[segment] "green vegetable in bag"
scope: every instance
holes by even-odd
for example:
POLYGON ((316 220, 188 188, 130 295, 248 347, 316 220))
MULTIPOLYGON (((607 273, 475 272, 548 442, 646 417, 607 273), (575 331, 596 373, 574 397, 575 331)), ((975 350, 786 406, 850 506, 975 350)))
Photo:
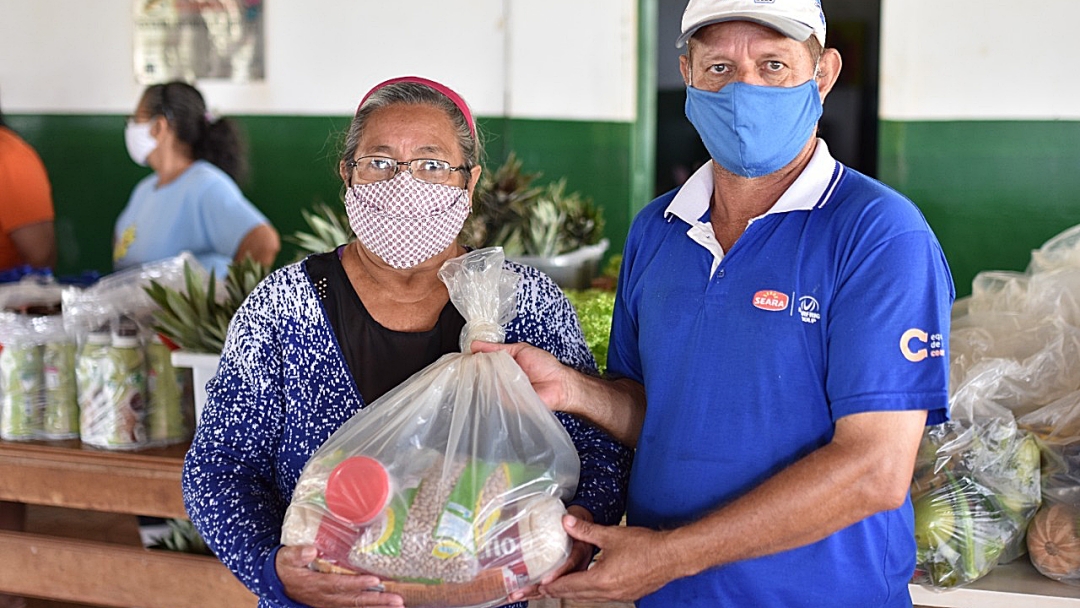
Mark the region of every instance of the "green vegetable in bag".
POLYGON ((914 499, 916 554, 917 563, 914 582, 948 588, 967 584, 983 576, 996 565, 1005 547, 1004 539, 1012 532, 1012 528, 992 492, 969 477, 955 475, 950 472, 945 475, 947 483, 914 499))

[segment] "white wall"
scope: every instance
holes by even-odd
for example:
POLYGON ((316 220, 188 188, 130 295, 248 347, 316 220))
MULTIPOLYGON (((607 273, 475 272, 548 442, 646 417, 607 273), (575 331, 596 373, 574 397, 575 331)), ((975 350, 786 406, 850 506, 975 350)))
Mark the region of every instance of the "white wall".
MULTIPOLYGON (((542 2, 503 0, 411 0, 407 3, 354 0, 265 0, 266 78, 261 82, 242 84, 205 80, 198 83, 213 110, 225 114, 348 115, 369 87, 386 78, 413 73, 441 81, 458 90, 478 115, 529 118, 630 121, 636 117, 636 0, 546 0, 542 2)), ((133 66, 133 0, 0 0, 0 105, 7 113, 131 113, 143 87, 135 82, 133 66)))
POLYGON ((1019 120, 1080 119, 1080 79, 1074 74, 1080 55, 1080 0, 882 0, 881 118, 889 120, 1019 120))

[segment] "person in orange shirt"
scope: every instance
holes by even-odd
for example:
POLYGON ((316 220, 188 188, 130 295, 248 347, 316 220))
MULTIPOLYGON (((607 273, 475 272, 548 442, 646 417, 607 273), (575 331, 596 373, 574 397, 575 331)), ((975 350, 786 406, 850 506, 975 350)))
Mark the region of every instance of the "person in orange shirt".
MULTIPOLYGON (((50 185, 44 165, 35 150, 6 125, 0 110, 0 271, 12 269, 25 264, 37 268, 52 268, 56 262, 56 245, 53 222, 54 212, 50 185)), ((0 530, 22 530, 25 522, 25 505, 0 501, 0 530)), ((23 598, 0 594, 0 608, 19 608, 26 605, 23 598)))
POLYGON ((39 268, 52 268, 56 263, 57 254, 54 227, 54 213, 51 189, 45 167, 35 150, 5 124, 2 112, 0 112, 0 270, 7 270, 23 265, 39 268))

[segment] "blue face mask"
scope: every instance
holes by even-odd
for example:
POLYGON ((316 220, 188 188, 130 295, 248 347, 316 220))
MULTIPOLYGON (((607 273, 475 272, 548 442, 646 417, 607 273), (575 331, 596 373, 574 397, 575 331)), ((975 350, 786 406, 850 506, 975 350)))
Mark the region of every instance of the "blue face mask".
POLYGON ((822 105, 816 81, 812 79, 797 87, 776 87, 752 85, 740 82, 731 82, 716 92, 705 91, 688 86, 685 113, 699 134, 712 158, 730 172, 745 177, 758 177, 778 171, 792 161, 804 147, 811 136, 822 113, 822 105))

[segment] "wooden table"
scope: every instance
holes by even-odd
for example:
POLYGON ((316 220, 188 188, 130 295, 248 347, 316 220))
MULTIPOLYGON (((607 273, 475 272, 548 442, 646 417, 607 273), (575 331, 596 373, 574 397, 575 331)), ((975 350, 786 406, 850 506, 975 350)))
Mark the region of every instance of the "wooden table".
MULTIPOLYGON (((0 531, 0 592, 105 606, 160 608, 223 607, 255 607, 257 600, 216 558, 148 549, 137 546, 31 533, 0 531)), ((67 508, 169 518, 186 518, 179 482, 186 445, 129 452, 105 451, 84 447, 77 440, 60 442, 0 442, 0 500, 67 508)))

